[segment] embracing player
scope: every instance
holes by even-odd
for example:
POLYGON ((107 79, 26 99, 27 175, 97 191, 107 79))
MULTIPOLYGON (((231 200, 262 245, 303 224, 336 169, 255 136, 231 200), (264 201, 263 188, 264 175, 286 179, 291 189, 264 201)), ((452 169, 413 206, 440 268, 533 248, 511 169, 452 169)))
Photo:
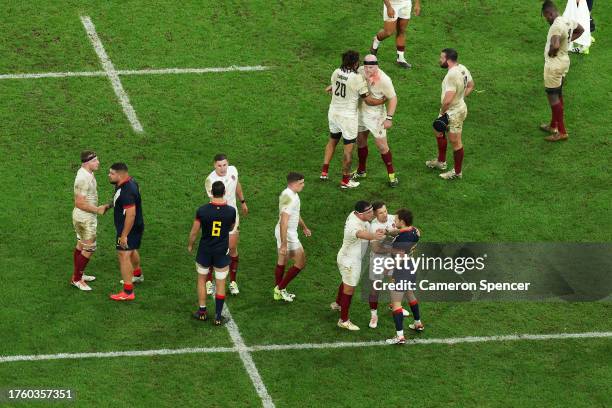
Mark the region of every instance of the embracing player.
POLYGON ((378 66, 377 56, 373 55, 367 55, 364 60, 364 66, 359 69, 366 79, 371 97, 378 99, 385 99, 388 104, 388 109, 384 104, 376 106, 371 106, 365 103, 361 103, 359 111, 359 131, 357 139, 359 164, 357 171, 353 174, 353 178, 366 178, 366 163, 368 155, 368 135, 372 133, 377 148, 386 167, 389 179, 389 187, 396 187, 399 183, 394 170, 392 160, 392 154, 387 142, 387 129, 391 128, 393 118, 397 105, 397 97, 391 80, 378 66))
POLYGON ((458 63, 458 52, 450 47, 441 51, 439 63, 441 68, 448 70, 442 84, 440 116, 435 123, 444 123, 443 127, 435 127, 438 150, 438 158, 426 161, 426 167, 442 170, 447 169, 446 156, 447 145, 446 130, 453 148, 454 162, 454 168, 447 172, 441 173, 440 177, 447 180, 462 178, 462 166, 464 155, 464 151, 462 143, 462 127, 467 115, 467 106, 464 100, 474 89, 474 82, 470 72, 466 67, 458 63))
POLYGON ((339 286, 336 301, 331 304, 331 310, 340 310, 340 318, 337 323, 338 327, 352 331, 359 330, 359 327, 352 323, 349 319, 349 311, 354 291, 360 280, 361 274, 362 259, 365 251, 363 249, 362 244, 366 244, 370 240, 380 240, 384 238, 385 232, 381 229, 371 233, 369 223, 373 218, 373 207, 368 201, 358 201, 355 206, 355 210, 350 213, 346 220, 343 237, 343 244, 337 256, 337 263, 341 275, 342 281, 339 286))
MULTIPOLYGON (((213 159, 214 165, 214 170, 210 173, 205 182, 205 188, 209 198, 213 199, 212 190, 212 184, 216 181, 221 181, 225 187, 225 194, 224 198, 230 206, 236 209, 236 220, 235 225, 230 234, 229 240, 230 256, 231 261, 229 266, 230 282, 229 287, 231 295, 239 295, 239 289, 236 280, 239 258, 238 254, 239 232, 239 218, 237 210, 237 200, 241 201, 241 209, 244 216, 248 215, 248 208, 244 196, 241 184, 238 179, 238 172, 235 166, 230 166, 226 154, 216 154, 213 159)), ((207 282, 207 294, 213 294, 212 273, 211 273, 207 282)))
POLYGON ((211 268, 214 272, 216 282, 215 305, 216 303, 214 325, 222 325, 224 321, 222 314, 225 297, 225 283, 231 263, 229 252, 230 231, 234 229, 237 219, 237 210, 224 199, 226 193, 224 182, 215 180, 210 187, 212 198, 210 203, 202 206, 198 209, 189 235, 188 250, 191 254, 198 231, 202 231, 196 259, 196 270, 198 274, 197 287, 199 309, 194 313, 194 317, 199 320, 208 320, 208 314, 206 306, 206 282, 211 268))
POLYGON ((553 142, 568 140, 568 135, 564 125, 564 104, 562 90, 565 77, 569 70, 570 64, 570 59, 568 55, 568 45, 583 34, 584 28, 576 22, 561 15, 552 1, 548 0, 543 3, 542 14, 551 26, 548 32, 544 55, 545 60, 544 71, 544 86, 552 113, 551 123, 540 125, 540 129, 551 134, 544 139, 553 142))
POLYGON ((77 173, 74 184, 74 208, 72 214, 72 219, 77 239, 77 243, 73 253, 73 260, 74 266, 71 284, 81 290, 86 291, 92 290, 88 283, 95 280, 94 276, 84 274, 85 268, 96 249, 97 215, 105 214, 109 207, 108 205, 98 206, 97 182, 93 173, 98 170, 100 164, 96 152, 87 149, 80 154, 81 166, 77 173))
POLYGON ((377 100, 369 96, 367 84, 363 76, 358 73, 359 63, 359 53, 350 49, 342 55, 342 66, 334 71, 331 77, 331 84, 325 90, 332 95, 328 113, 330 137, 325 149, 324 158, 320 179, 327 180, 328 176, 329 164, 333 156, 336 147, 342 138, 344 145, 341 188, 345 189, 358 187, 359 183, 351 179, 351 170, 353 146, 356 141, 358 132, 358 109, 360 98, 365 104, 378 105, 385 103, 385 99, 377 100))
MULTIPOLYGON (((380 42, 396 33, 397 64, 401 67, 406 69, 411 68, 411 64, 406 61, 405 57, 406 29, 411 18, 412 4, 412 0, 383 0, 383 15, 384 23, 383 28, 375 35, 370 52, 376 56, 380 42)), ((415 0, 414 9, 414 14, 419 17, 421 8, 420 0, 415 0)))
MULTIPOLYGON (((410 329, 420 332, 424 330, 424 326, 420 319, 420 312, 418 302, 412 290, 403 290, 401 291, 391 291, 390 294, 392 303, 393 317, 396 329, 396 336, 387 340, 387 344, 405 344, 405 339, 403 329, 403 324, 405 312, 402 306, 402 301, 404 297, 408 298, 410 308, 413 313, 415 321, 409 325, 410 329)), ((391 253, 400 256, 407 255, 411 256, 420 238, 420 232, 416 227, 412 226, 413 218, 411 211, 404 209, 399 209, 395 217, 395 224, 399 228, 399 232, 393 241, 391 253)), ((396 265, 393 272, 392 279, 395 284, 400 284, 404 282, 416 282, 416 272, 414 268, 414 264, 411 260, 407 267, 396 265)))
POLYGON ((305 267, 306 259, 304 250, 300 242, 297 229, 299 225, 303 230, 305 237, 311 237, 311 232, 306 225, 300 215, 300 210, 301 204, 299 194, 304 189, 304 177, 301 173, 291 172, 287 176, 287 188, 283 191, 279 197, 279 219, 275 228, 275 235, 277 242, 278 257, 275 272, 275 279, 276 285, 273 292, 274 300, 283 300, 291 303, 296 296, 286 291, 288 285, 305 267), (289 260, 294 260, 293 266, 285 273, 285 267, 289 260))

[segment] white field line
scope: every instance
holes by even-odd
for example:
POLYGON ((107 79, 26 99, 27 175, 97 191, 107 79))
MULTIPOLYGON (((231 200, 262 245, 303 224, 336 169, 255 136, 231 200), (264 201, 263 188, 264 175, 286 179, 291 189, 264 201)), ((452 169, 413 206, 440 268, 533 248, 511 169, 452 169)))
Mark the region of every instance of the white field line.
MULTIPOLYGON (((32 361, 66 359, 99 358, 105 358, 127 356, 148 356, 207 353, 250 352, 288 350, 315 349, 381 346, 387 344, 383 341, 354 342, 314 343, 297 344, 265 345, 246 347, 243 340, 241 346, 231 347, 189 348, 175 349, 167 349, 136 351, 102 352, 92 353, 69 353, 38 355, 28 355, 0 356, 0 363, 24 361, 32 361)), ((587 332, 581 333, 539 334, 523 334, 496 336, 416 339, 407 340, 408 345, 413 344, 417 345, 438 344, 455 345, 453 344, 492 342, 515 341, 532 340, 537 341, 574 339, 607 338, 612 337, 612 332, 587 332)))
POLYGON ((89 16, 81 16, 81 21, 85 29, 97 55, 100 60, 103 69, 106 73, 111 83, 113 89, 134 131, 139 133, 143 132, 142 126, 138 119, 135 111, 129 100, 129 98, 122 85, 118 75, 98 36, 93 23, 89 16))
MULTIPOLYGON (((271 67, 258 65, 259 66, 240 66, 218 67, 194 68, 176 68, 154 69, 128 70, 116 70, 117 75, 154 75, 177 74, 199 74, 212 73, 235 72, 242 72, 263 71, 271 69, 271 67)), ((78 71, 76 72, 57 72, 35 73, 5 74, 0 74, 0 80, 15 79, 31 79, 52 78, 75 77, 99 77, 108 76, 105 71, 78 71)))
POLYGON ((250 353, 249 349, 245 344, 237 325, 232 318, 229 308, 225 304, 225 316, 229 319, 226 325, 227 328, 236 350, 237 350, 247 372, 263 404, 264 408, 274 408, 275 406, 262 379, 250 353))

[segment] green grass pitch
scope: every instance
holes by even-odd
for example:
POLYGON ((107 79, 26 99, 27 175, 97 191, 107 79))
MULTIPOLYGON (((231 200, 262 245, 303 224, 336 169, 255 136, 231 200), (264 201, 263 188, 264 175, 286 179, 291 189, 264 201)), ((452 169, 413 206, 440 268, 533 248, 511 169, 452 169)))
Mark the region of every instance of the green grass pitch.
MULTIPOLYGON (((317 180, 327 133, 328 97, 323 91, 344 50, 353 48, 365 53, 381 23, 382 1, 289 0, 285 1, 21 1, 8 0, 0 24, 0 74, 102 70, 78 17, 89 14, 116 69, 190 68, 261 65, 274 67, 269 71, 120 77, 145 131, 133 133, 106 77, 0 80, 0 181, 3 190, 0 217, 0 356, 233 346, 227 330, 189 319, 196 304, 194 259, 185 249, 195 209, 204 202, 203 185, 215 153, 225 152, 238 169, 251 214, 241 218, 239 282, 242 294, 227 303, 247 345, 381 340, 394 334, 392 319, 382 312, 378 330, 367 329, 368 305, 355 299, 351 319, 363 328, 359 333, 341 332, 329 307, 339 280, 335 259, 345 218, 357 199, 385 199, 390 209, 410 207, 426 242, 609 242, 612 237, 609 119, 612 11, 596 1, 597 41, 588 56, 574 55, 564 93, 569 142, 547 145, 536 126, 551 116, 542 86, 543 50, 548 26, 539 13, 540 2, 520 0, 423 0, 422 15, 410 21, 406 55, 415 68, 406 72, 394 66, 395 49, 391 38, 379 48, 380 67, 393 79, 400 101, 389 138, 401 187, 387 189, 385 168, 371 143, 368 178, 357 190, 339 191, 340 160, 337 154, 330 168, 331 183, 317 180), (146 231, 141 251, 146 282, 136 288, 137 300, 130 304, 112 304, 107 295, 120 287, 111 214, 99 218, 98 251, 86 270, 98 278, 92 293, 82 293, 68 285, 74 236, 71 223, 72 187, 81 149, 95 148, 102 163, 97 178, 101 200, 112 196, 105 171, 113 161, 126 161, 142 190, 146 231), (474 77, 477 91, 467 99, 469 114, 464 127, 464 179, 446 183, 423 164, 437 152, 430 124, 438 111, 442 70, 436 65, 440 49, 454 46, 474 77), (272 302, 277 198, 291 169, 307 174, 301 211, 314 236, 302 239, 308 258, 307 269, 291 284, 298 297, 292 305, 272 302)), ((441 345, 252 352, 253 359, 277 407, 466 406, 611 406, 612 342, 606 338, 441 345)), ((260 400, 237 353, 0 363, 0 388, 57 387, 76 389, 76 406, 207 406, 214 407, 261 406, 260 400)), ((612 307, 603 303, 423 303, 422 312, 427 329, 420 338, 611 331, 612 307)))

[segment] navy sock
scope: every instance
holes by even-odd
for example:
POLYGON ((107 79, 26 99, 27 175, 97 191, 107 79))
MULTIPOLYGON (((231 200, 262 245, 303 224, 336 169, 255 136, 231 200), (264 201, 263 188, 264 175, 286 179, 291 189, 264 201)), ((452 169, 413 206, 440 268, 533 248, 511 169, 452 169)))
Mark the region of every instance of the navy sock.
POLYGON ((221 311, 222 313, 225 297, 224 295, 216 295, 215 298, 216 307, 215 312, 215 319, 217 320, 221 320, 221 311))
POLYGON ((418 301, 415 300, 415 301, 410 302, 409 305, 415 320, 420 320, 420 315, 418 301))
POLYGON ((403 329, 403 322, 404 318, 403 314, 403 310, 401 307, 393 311, 393 317, 395 324, 396 331, 402 331, 403 329))

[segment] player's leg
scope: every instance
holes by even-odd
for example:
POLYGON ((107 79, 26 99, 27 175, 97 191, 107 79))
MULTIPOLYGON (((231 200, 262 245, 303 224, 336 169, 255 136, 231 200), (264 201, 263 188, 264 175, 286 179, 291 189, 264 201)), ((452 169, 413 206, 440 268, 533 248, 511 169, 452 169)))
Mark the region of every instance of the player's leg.
POLYGON ((281 254, 280 250, 281 246, 280 227, 278 223, 275 228, 275 236, 277 244, 277 261, 274 274, 275 278, 275 286, 273 292, 273 296, 274 300, 282 300, 282 297, 278 288, 283 279, 285 272, 285 268, 288 262, 289 255, 289 251, 285 254, 281 254))
POLYGON ((145 280, 142 274, 139 251, 138 250, 134 250, 131 254, 131 260, 133 268, 133 283, 139 283, 145 280))
POLYGON ((229 270, 229 265, 222 267, 216 266, 214 267, 215 275, 216 290, 215 297, 215 316, 214 325, 222 325, 224 321, 222 316, 222 312, 225 300, 225 284, 226 280, 229 270))
POLYGON ((374 285, 374 281, 370 280, 370 291, 368 299, 371 315, 369 325, 370 328, 374 329, 377 327, 378 317, 377 312, 379 296, 379 291, 375 289, 374 285))
POLYGON ((384 21, 383 28, 379 31, 377 33, 373 39, 373 42, 369 53, 376 55, 381 42, 395 33, 396 28, 397 14, 397 10, 393 10, 393 16, 389 16, 390 12, 384 5, 383 8, 383 17, 384 21))
POLYGON ((285 296, 284 291, 293 301, 293 297, 287 293, 286 289, 289 283, 305 268, 306 264, 306 258, 305 253, 301 245, 299 247, 295 246, 295 248, 290 250, 290 257, 294 262, 291 268, 287 271, 278 287, 284 300, 285 296))
POLYGON ((410 308, 414 317, 414 322, 408 326, 409 328, 418 332, 424 331, 424 326, 420 318, 420 313, 418 301, 414 294, 414 292, 409 290, 406 296, 408 300, 410 308))
POLYGON ((322 180, 327 180, 328 178, 329 165, 339 141, 343 135, 339 132, 335 133, 330 133, 330 137, 327 144, 325 148, 324 157, 320 178, 322 180))
POLYGON ((87 283, 88 282, 95 280, 95 277, 84 274, 85 269, 96 249, 96 229, 97 225, 95 221, 84 222, 75 220, 73 220, 73 223, 77 237, 77 243, 73 253, 73 275, 71 280, 72 284, 81 290, 88 291, 92 289, 87 283))
POLYGON ((404 292, 391 291, 390 294, 391 297, 392 313, 396 331, 396 336, 387 340, 387 344, 404 344, 405 340, 403 328, 404 315, 402 305, 401 303, 404 296, 404 292))
POLYGON ((546 88, 547 97, 552 113, 553 120, 556 124, 556 132, 551 129, 551 135, 546 137, 545 140, 553 142, 567 140, 568 138, 567 132, 564 125, 564 104, 562 95, 563 75, 564 71, 560 70, 553 71, 555 72, 549 71, 549 85, 560 85, 555 88, 546 88))
POLYGON ((132 250, 128 250, 118 249, 117 253, 120 269, 121 274, 123 282, 123 290, 116 294, 111 295, 110 298, 113 300, 123 301, 124 300, 133 300, 135 297, 133 291, 134 289, 132 280, 133 278, 133 269, 131 259, 131 254, 132 250))
POLYGON ((405 53, 406 34, 406 30, 409 22, 409 18, 398 18, 397 22, 396 39, 397 59, 396 61, 399 66, 407 69, 412 67, 411 64, 406 61, 404 53, 405 53))
POLYGON ((355 144, 355 140, 343 139, 344 144, 343 149, 342 174, 341 188, 348 188, 357 187, 360 183, 351 180, 351 172, 353 149, 355 144))
POLYGON ((239 295, 239 290, 236 278, 238 268, 239 260, 238 252, 239 234, 239 228, 237 224, 233 231, 229 235, 229 240, 230 262, 229 268, 230 280, 229 288, 232 295, 239 295))
POLYGON ((366 169, 368 153, 368 136, 370 132, 367 128, 364 130, 360 130, 364 128, 360 128, 357 137, 357 153, 359 162, 357 170, 352 175, 354 179, 359 178, 366 178, 366 169))
POLYGON ((441 178, 448 180, 454 179, 462 177, 462 166, 464 154, 464 151, 461 139, 462 134, 460 130, 455 129, 449 132, 449 139, 451 143, 453 149, 454 167, 450 171, 440 174, 441 178))
POLYGON ((426 167, 433 168, 441 170, 445 170, 447 167, 446 159, 447 145, 447 140, 446 136, 444 132, 438 132, 434 131, 437 143, 438 155, 436 159, 426 161, 426 167))
POLYGON ((342 276, 342 290, 339 303, 340 307, 340 318, 337 325, 341 328, 353 331, 359 330, 359 327, 352 323, 349 318, 349 313, 353 295, 356 287, 359 282, 361 270, 361 261, 354 261, 349 265, 345 265, 344 262, 338 262, 339 269, 342 276))
POLYGON ((388 145, 388 140, 386 136, 382 136, 380 137, 375 137, 375 143, 387 170, 389 181, 389 185, 392 187, 396 187, 399 183, 394 170, 392 158, 392 153, 388 145))
POLYGON ((198 303, 199 307, 197 311, 193 314, 194 318, 204 321, 208 319, 208 313, 206 305, 206 296, 207 298, 206 285, 207 277, 210 273, 209 272, 209 267, 201 265, 198 263, 196 263, 197 281, 197 289, 198 303))

